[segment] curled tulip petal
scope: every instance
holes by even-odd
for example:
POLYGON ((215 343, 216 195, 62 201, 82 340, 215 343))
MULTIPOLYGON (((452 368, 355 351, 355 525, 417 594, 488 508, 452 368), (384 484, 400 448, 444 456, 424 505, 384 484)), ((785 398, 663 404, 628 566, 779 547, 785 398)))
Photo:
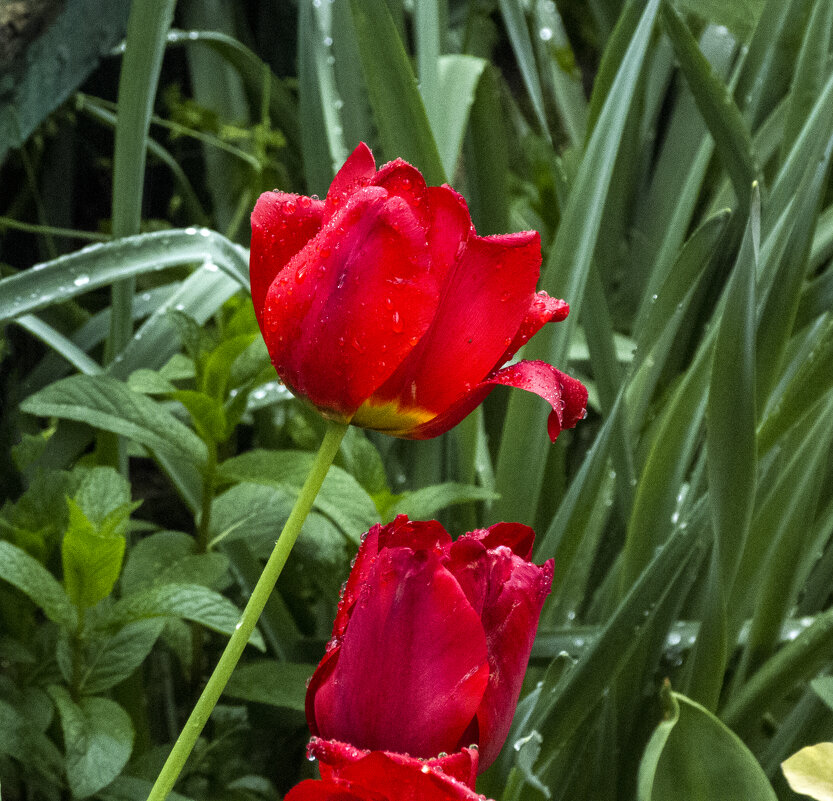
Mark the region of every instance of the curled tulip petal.
MULTIPOLYGON (((486 237, 476 235, 465 200, 448 186, 428 187, 417 169, 398 158, 377 170, 370 148, 361 143, 335 176, 325 201, 278 193, 262 195, 252 215, 251 284, 257 317, 275 369, 288 388, 327 417, 404 438, 429 438, 447 431, 487 397, 490 384, 524 384, 548 398, 554 394, 545 380, 515 372, 516 383, 498 369, 545 324, 565 318, 568 304, 535 290, 541 265, 540 236, 532 231, 486 237)), ((551 437, 579 419, 568 413, 549 425, 551 437)))

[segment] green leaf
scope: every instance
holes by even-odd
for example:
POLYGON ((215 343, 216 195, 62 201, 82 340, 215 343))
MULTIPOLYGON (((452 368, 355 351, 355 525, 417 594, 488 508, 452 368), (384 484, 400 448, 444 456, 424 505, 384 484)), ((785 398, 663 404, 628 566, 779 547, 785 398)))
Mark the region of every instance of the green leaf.
POLYGON ((165 625, 165 621, 160 619, 138 620, 126 625, 113 636, 97 639, 86 649, 85 670, 81 677, 79 684, 79 690, 88 695, 100 694, 120 683, 134 672, 149 654, 165 625))
MULTIPOLYGON (((218 593, 204 586, 193 584, 165 584, 147 588, 123 597, 105 614, 103 623, 110 626, 122 626, 135 621, 163 617, 181 618, 202 624, 208 629, 231 636, 242 614, 232 602, 218 593)), ((256 629, 248 641, 260 650, 264 650, 263 639, 256 629)))
MULTIPOLYGON (((128 480, 111 467, 94 467, 86 473, 74 495, 74 500, 92 524, 100 528, 107 522, 107 531, 111 530, 113 513, 119 513, 131 504, 131 486, 128 480)), ((128 521, 126 517, 112 529, 112 533, 120 535, 126 533, 128 521)))
POLYGON ((67 777, 73 797, 80 799, 89 797, 107 785, 117 777, 126 764, 132 751, 134 735, 133 727, 127 713, 114 701, 104 698, 84 698, 76 705, 65 688, 53 685, 49 689, 49 693, 55 703, 60 717, 65 745, 65 757, 67 777))
POLYGON ((256 661, 241 666, 235 670, 224 690, 226 696, 247 701, 303 712, 305 708, 306 684, 315 670, 315 665, 268 661, 256 661))
POLYGON ((59 583, 43 565, 21 549, 8 542, 0 541, 0 577, 26 594, 37 606, 41 608, 49 619, 68 629, 74 629, 77 624, 77 617, 75 609, 66 593, 59 583))
POLYGON ((433 131, 446 175, 454 176, 476 91, 482 74, 488 63, 486 60, 471 56, 454 54, 440 57, 438 65, 439 73, 441 106, 438 119, 433 131))
POLYGON ((178 583, 199 584, 218 591, 226 584, 229 562, 224 554, 214 552, 197 554, 194 538, 182 532, 172 531, 162 531, 143 538, 131 548, 119 583, 124 596, 153 585, 178 583))
POLYGON ((442 484, 426 487, 397 496, 391 505, 385 511, 384 517, 388 521, 393 520, 398 514, 405 514, 413 520, 423 520, 433 518, 437 512, 450 506, 465 503, 493 500, 497 498, 497 494, 481 487, 451 482, 447 482, 442 484))
POLYGON ((447 179, 410 62, 385 0, 351 0, 350 4, 368 94, 385 155, 389 158, 401 157, 421 170, 430 186, 440 184, 447 179))
MULTIPOLYGON (((225 461, 218 469, 218 478, 223 481, 255 483, 291 491, 293 497, 300 491, 313 463, 314 455, 309 452, 253 450, 225 461)), ((315 501, 314 508, 328 516, 354 542, 377 521, 378 513, 372 499, 353 477, 340 468, 331 467, 315 501)))
POLYGON ((756 293, 755 280, 758 258, 760 230, 760 200, 753 198, 748 227, 727 291, 727 298, 717 333, 709 386, 707 413, 707 444, 709 487, 713 522, 720 557, 724 589, 731 587, 747 535, 754 504, 756 469, 756 412, 755 391, 756 293))
MULTIPOLYGON (((550 295, 567 299, 573 309, 566 321, 543 329, 523 350, 527 358, 541 358, 562 368, 580 311, 584 289, 601 228, 602 216, 628 116, 636 99, 636 89, 649 44, 659 4, 658 0, 648 0, 587 146, 543 272, 542 286, 550 295)), ((502 497, 492 508, 496 518, 532 522, 537 508, 549 444, 545 435, 546 409, 538 400, 527 398, 527 393, 514 393, 510 398, 496 467, 496 488, 502 497), (529 464, 541 466, 530 472, 529 464)))
POLYGON ((189 459, 194 464, 203 465, 207 458, 205 445, 195 434, 158 404, 143 395, 133 392, 122 382, 107 376, 90 376, 76 375, 58 381, 26 399, 21 405, 21 410, 33 415, 50 416, 79 421, 101 429, 125 436, 150 449, 189 459))
POLYGON ((191 418, 194 428, 202 440, 209 443, 222 443, 230 436, 223 402, 203 392, 192 390, 176 390, 172 395, 173 399, 179 401, 187 410, 191 418))
MULTIPOLYGON (((100 529, 89 520, 75 501, 69 499, 69 527, 64 536, 61 549, 64 580, 67 593, 75 605, 80 608, 90 608, 109 595, 117 580, 120 572, 126 543, 124 536, 100 529)), ((129 516, 129 505, 126 512, 129 516)))
POLYGON ((811 686, 816 693, 832 711, 833 709, 833 676, 822 676, 815 679, 811 682, 811 686))
POLYGON ((720 0, 674 0, 674 4, 679 11, 695 15, 702 20, 715 25, 722 25, 728 28, 741 40, 747 40, 754 29, 764 6, 764 0, 734 0, 727 2, 720 0))
POLYGON ((797 793, 809 796, 818 801, 833 801, 833 742, 825 742, 805 747, 783 762, 781 766, 785 777, 791 789, 797 793))
POLYGON ((513 50, 537 120, 540 132, 549 139, 549 128, 546 117, 543 94, 533 48, 522 4, 511 0, 499 0, 499 6, 513 50))
POLYGON ((640 767, 638 785, 638 801, 677 801, 682 798, 707 801, 735 801, 742 799, 761 801, 776 801, 776 796, 761 767, 741 740, 705 708, 683 696, 665 689, 666 718, 655 731, 648 745, 640 767))
POLYGON ((755 161, 750 134, 727 86, 722 82, 698 47, 697 43, 680 16, 669 2, 663 5, 663 23, 670 38, 691 92, 716 144, 716 148, 724 167, 730 176, 737 196, 744 208, 749 204, 751 186, 759 171, 755 161))

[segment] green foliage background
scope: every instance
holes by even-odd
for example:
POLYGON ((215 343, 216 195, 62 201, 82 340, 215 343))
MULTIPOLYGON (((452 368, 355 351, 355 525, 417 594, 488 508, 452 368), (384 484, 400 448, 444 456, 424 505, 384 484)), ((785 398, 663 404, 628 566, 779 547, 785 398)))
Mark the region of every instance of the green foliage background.
POLYGON ((536 526, 536 561, 555 557, 556 574, 508 745, 477 789, 499 800, 792 799, 779 764, 805 745, 833 739, 833 539, 833 197, 828 186, 833 135, 832 0, 585 0, 257 0, 112 1, 103 17, 95 3, 69 0, 26 40, 0 58, 0 271, 0 780, 5 799, 143 799, 231 630, 308 471, 323 425, 276 382, 248 299, 247 217, 259 193, 272 188, 323 196, 336 169, 359 140, 368 141, 380 162, 401 156, 419 167, 431 183, 450 182, 467 196, 479 234, 540 229, 545 249, 540 287, 572 304, 569 320, 543 330, 524 350, 582 378, 592 393, 589 417, 551 447, 545 435, 546 405, 525 393, 495 394, 462 424, 438 440, 411 444, 351 429, 256 633, 177 788, 180 799, 276 799, 316 769, 304 759, 303 683, 324 650, 340 586, 363 530, 400 513, 441 519, 455 533, 506 519, 536 526))

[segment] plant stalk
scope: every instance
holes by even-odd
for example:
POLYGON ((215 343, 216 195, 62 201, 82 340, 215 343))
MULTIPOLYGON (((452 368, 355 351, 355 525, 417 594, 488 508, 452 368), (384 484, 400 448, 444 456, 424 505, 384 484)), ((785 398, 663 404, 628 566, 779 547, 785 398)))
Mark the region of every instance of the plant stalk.
POLYGON ((255 587, 232 636, 176 742, 148 797, 148 801, 164 801, 174 786, 197 740, 220 697, 248 641, 276 583, 337 452, 348 424, 329 422, 324 438, 310 472, 269 559, 255 587))

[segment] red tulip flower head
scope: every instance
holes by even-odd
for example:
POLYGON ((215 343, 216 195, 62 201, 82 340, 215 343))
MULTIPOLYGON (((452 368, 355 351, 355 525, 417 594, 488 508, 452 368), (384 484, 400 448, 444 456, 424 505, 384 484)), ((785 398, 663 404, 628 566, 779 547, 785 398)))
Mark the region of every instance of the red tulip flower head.
POLYGON ((458 751, 472 744, 479 746, 481 771, 493 763, 507 735, 520 692, 542 605, 552 585, 553 560, 539 567, 529 561, 535 533, 522 524, 502 523, 452 539, 439 523, 410 521, 402 514, 391 524, 373 527, 363 541, 339 605, 331 642, 309 685, 306 702, 307 721, 314 735, 375 751, 393 751, 424 759, 458 751))
POLYGON ((343 743, 313 738, 309 748, 310 756, 319 759, 322 781, 307 780, 295 787, 285 796, 285 801, 486 801, 485 797, 474 792, 478 752, 468 748, 449 756, 426 760, 421 760, 399 753, 361 750, 343 743))
POLYGON ((523 344, 546 323, 565 319, 568 305, 535 290, 541 265, 540 238, 536 231, 481 238, 474 231, 465 200, 448 186, 428 187, 417 169, 398 159, 378 169, 368 146, 360 144, 336 175, 325 200, 271 191, 260 196, 252 215, 250 274, 254 309, 275 369, 288 388, 329 418, 407 438, 426 439, 449 430, 480 404, 496 385, 517 386, 545 397, 553 409, 547 425, 551 439, 583 417, 588 393, 581 383, 541 361, 523 361, 503 367, 523 344))

